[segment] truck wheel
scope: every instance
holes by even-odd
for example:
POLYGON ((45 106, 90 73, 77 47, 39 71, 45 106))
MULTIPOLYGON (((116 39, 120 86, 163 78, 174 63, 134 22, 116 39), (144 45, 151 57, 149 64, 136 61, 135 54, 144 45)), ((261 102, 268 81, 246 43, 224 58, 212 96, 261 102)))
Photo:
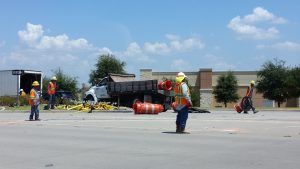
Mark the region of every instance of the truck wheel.
POLYGON ((85 99, 85 103, 86 102, 92 103, 90 102, 94 103, 95 101, 93 96, 91 95, 87 95, 85 99))

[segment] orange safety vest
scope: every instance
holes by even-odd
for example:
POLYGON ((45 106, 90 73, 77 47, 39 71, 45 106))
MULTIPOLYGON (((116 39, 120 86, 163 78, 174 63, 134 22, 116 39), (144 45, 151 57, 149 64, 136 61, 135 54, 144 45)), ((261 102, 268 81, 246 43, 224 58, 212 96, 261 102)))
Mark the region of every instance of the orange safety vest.
POLYGON ((20 95, 22 97, 26 97, 26 94, 23 90, 20 95))
MULTIPOLYGON (((34 100, 38 99, 39 99, 38 94, 35 89, 31 89, 29 96, 29 103, 30 105, 34 105, 34 100)), ((36 100, 38 101, 40 100, 36 100)))
POLYGON ((249 86, 248 86, 247 90, 246 97, 252 97, 253 91, 253 87, 249 86))
POLYGON ((52 82, 49 82, 48 87, 48 94, 51 95, 55 94, 56 86, 56 84, 52 82))
MULTIPOLYGON (((175 101, 177 105, 185 105, 185 106, 189 104, 189 102, 184 96, 182 90, 182 84, 184 83, 176 83, 175 90, 174 88, 175 96, 175 101)), ((190 91, 188 87, 188 94, 190 97, 190 91)))

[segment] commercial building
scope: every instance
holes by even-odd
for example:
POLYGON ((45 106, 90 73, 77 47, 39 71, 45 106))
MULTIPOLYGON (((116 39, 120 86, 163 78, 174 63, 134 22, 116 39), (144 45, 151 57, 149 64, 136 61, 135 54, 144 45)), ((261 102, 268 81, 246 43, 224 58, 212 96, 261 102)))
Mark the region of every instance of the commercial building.
MULTIPOLYGON (((213 89, 217 84, 217 78, 223 74, 227 73, 227 71, 214 71, 210 68, 205 68, 203 69, 199 69, 199 71, 191 72, 184 72, 189 79, 189 84, 199 90, 199 91, 201 97, 200 102, 200 107, 205 107, 209 108, 216 107, 224 107, 223 103, 217 103, 212 93, 213 89)), ((257 81, 257 71, 233 71, 233 73, 236 77, 238 81, 238 94, 241 99, 245 94, 251 80, 257 81)), ((140 80, 148 80, 152 79, 160 81, 164 79, 175 79, 178 72, 153 72, 152 69, 140 69, 140 80)), ((256 107, 275 107, 278 105, 272 100, 264 99, 261 94, 254 91, 253 102, 256 107)), ((280 105, 283 107, 299 107, 300 98, 293 98, 295 99, 290 99, 280 105)), ((226 106, 233 107, 234 103, 230 103, 226 106)))

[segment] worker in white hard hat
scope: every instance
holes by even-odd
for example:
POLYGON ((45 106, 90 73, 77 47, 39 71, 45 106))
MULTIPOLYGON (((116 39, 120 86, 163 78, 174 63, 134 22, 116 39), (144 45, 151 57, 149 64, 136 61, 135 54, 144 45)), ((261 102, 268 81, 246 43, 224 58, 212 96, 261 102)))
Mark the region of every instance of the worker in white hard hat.
POLYGON ((19 91, 19 95, 22 97, 26 97, 26 94, 23 89, 20 89, 19 91))
POLYGON ((254 87, 255 85, 255 81, 253 80, 250 81, 250 87, 249 85, 247 89, 246 96, 243 98, 244 112, 246 115, 248 112, 248 110, 252 109, 252 110, 254 114, 258 112, 253 105, 252 99, 254 87))
POLYGON ((39 112, 40 98, 40 94, 39 89, 40 85, 38 81, 34 81, 32 84, 32 88, 33 87, 30 92, 29 97, 29 103, 31 106, 31 112, 29 118, 30 121, 32 121, 34 116, 35 116, 35 120, 40 120, 39 117, 39 112))
POLYGON ((176 120, 176 133, 188 133, 186 132, 185 131, 186 124, 188 117, 188 110, 192 105, 191 97, 189 88, 187 84, 187 77, 183 72, 179 72, 176 77, 176 85, 174 89, 175 97, 175 111, 177 111, 178 112, 176 120))
POLYGON ((51 110, 49 109, 54 109, 55 99, 55 95, 57 88, 57 80, 56 76, 53 76, 51 79, 51 80, 48 85, 47 91, 49 96, 48 105, 48 109, 51 110))

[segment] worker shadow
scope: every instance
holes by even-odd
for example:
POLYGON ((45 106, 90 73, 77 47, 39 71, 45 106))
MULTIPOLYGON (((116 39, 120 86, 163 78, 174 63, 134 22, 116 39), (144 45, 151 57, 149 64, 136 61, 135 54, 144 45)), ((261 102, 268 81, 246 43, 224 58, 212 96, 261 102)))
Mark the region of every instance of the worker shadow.
POLYGON ((177 133, 174 131, 165 131, 160 133, 167 134, 184 134, 182 133, 177 133))
POLYGON ((174 131, 166 131, 161 133, 166 134, 180 134, 178 135, 185 134, 190 134, 190 132, 183 132, 179 133, 174 131))
POLYGON ((166 134, 180 134, 175 132, 175 131, 166 131, 161 133, 166 134))

